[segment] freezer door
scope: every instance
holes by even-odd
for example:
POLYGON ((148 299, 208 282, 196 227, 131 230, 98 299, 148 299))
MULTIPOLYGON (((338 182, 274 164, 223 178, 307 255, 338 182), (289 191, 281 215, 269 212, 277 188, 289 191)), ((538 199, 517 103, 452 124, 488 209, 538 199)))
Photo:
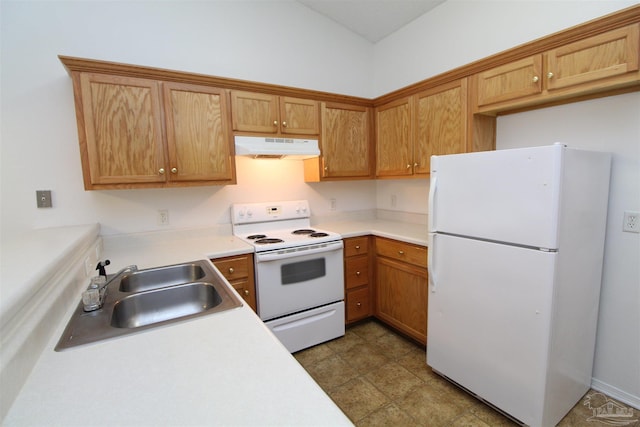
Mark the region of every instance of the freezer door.
POLYGON ((432 157, 429 216, 431 232, 435 231, 543 248, 557 249, 557 221, 559 205, 563 152, 566 148, 562 144, 542 147, 494 151, 432 157))
POLYGON ((427 365, 528 425, 537 425, 542 414, 551 317, 554 270, 557 254, 457 237, 435 235, 430 243, 431 257, 428 314, 427 365))

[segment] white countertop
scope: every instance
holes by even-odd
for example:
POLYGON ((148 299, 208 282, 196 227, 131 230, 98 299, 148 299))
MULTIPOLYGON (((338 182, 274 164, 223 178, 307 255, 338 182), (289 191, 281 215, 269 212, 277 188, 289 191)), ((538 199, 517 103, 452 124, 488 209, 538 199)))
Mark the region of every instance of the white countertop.
MULTIPOLYGON (((76 305, 72 305, 57 327, 4 420, 2 425, 154 425, 352 425, 347 418, 247 306, 60 352, 52 351, 76 305)), ((126 265, 135 264, 142 268, 253 252, 252 247, 231 236, 195 232, 179 237, 181 233, 148 233, 104 238, 104 258, 112 260, 107 272, 114 272, 126 265)), ((427 242, 426 226, 377 220, 328 222, 313 225, 338 232, 345 237, 373 234, 423 245, 427 242)))

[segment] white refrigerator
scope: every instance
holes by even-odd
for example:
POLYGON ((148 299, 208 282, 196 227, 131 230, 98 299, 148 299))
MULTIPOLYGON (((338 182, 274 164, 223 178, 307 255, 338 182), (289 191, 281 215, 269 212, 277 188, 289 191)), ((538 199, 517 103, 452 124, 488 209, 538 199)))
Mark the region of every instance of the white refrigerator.
POLYGON ((429 280, 427 362, 434 370, 520 422, 532 426, 552 426, 559 422, 590 388, 603 258, 611 158, 610 154, 569 148, 561 143, 548 146, 432 157, 429 198, 429 280))

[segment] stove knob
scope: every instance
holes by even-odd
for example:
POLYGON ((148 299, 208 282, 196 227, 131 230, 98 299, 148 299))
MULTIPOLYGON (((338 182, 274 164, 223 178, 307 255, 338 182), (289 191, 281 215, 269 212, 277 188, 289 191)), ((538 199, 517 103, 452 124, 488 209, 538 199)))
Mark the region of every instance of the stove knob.
POLYGON ((247 210, 246 214, 248 218, 251 218, 253 214, 251 210, 247 210))

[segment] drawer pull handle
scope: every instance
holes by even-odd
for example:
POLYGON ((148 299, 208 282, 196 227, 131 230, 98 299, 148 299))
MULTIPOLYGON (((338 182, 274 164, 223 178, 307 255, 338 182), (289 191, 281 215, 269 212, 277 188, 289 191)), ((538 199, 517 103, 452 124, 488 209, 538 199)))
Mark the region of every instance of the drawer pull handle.
POLYGON ((356 250, 359 250, 360 248, 359 244, 358 246, 357 244, 355 247, 356 250))
POLYGON ((244 290, 244 294, 245 296, 249 296, 250 294, 249 290, 244 290))
POLYGON ((356 303, 357 307, 361 307, 362 305, 362 303, 360 302, 358 302, 356 303))
POLYGON ((234 268, 232 267, 229 268, 229 273, 232 274, 235 272, 234 268))
POLYGON ((360 276, 361 272, 359 271, 358 270, 355 274, 357 275, 355 276, 360 276))
POLYGON ((399 255, 404 255, 404 251, 400 250, 398 252, 399 255))

